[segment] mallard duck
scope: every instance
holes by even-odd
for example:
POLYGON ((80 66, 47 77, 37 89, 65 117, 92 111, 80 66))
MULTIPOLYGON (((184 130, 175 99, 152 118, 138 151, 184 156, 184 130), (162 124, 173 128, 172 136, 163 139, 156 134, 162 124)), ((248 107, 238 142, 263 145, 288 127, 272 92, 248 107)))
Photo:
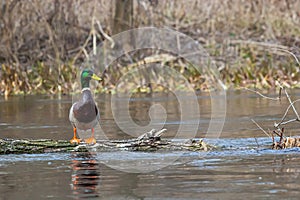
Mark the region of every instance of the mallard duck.
POLYGON ((85 142, 91 144, 96 143, 96 141, 94 137, 94 128, 97 124, 100 118, 100 114, 93 97, 90 88, 90 80, 92 79, 100 81, 102 79, 96 75, 93 71, 89 69, 86 69, 82 71, 81 76, 81 83, 82 89, 81 93, 82 93, 81 97, 78 101, 74 103, 70 109, 69 115, 69 119, 73 127, 74 136, 73 137, 70 141, 72 143, 80 143, 81 139, 77 138, 77 129, 83 130, 87 130, 91 128, 92 134, 91 138, 85 139, 85 142))

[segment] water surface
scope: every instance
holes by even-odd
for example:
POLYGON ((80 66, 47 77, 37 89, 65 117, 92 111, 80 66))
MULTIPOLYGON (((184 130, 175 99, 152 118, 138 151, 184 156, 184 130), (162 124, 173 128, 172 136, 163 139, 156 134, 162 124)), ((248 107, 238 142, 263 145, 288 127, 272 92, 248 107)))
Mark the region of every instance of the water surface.
MULTIPOLYGON (((250 121, 253 119, 267 130, 272 128, 274 121, 279 121, 288 104, 284 98, 281 102, 263 99, 254 94, 246 92, 228 92, 227 97, 227 113, 224 128, 219 138, 207 138, 206 141, 217 144, 223 149, 206 153, 192 152, 155 152, 151 153, 135 152, 114 152, 97 154, 91 153, 60 153, 42 154, 0 155, 0 199, 122 199, 267 199, 298 199, 300 184, 299 178, 300 160, 299 148, 277 151, 267 148, 272 141, 250 121), (144 173, 138 173, 145 164, 150 163, 148 167, 156 167, 160 169, 144 173), (121 166, 131 167, 131 172, 116 170, 121 166), (160 168, 162 162, 174 158, 166 167, 160 168)), ((0 138, 33 138, 71 139, 72 135, 72 128, 68 120, 68 112, 72 102, 72 96, 27 96, 25 97, 12 97, 7 100, 0 99, 0 138)), ((153 94, 133 96, 130 101, 130 114, 134 122, 142 126, 147 126, 150 119, 148 111, 151 106, 158 103, 167 111, 168 116, 164 127, 169 130, 165 137, 173 138, 180 124, 184 123, 194 126, 197 121, 192 115, 188 121, 181 121, 178 101, 173 94, 153 94)), ((101 110, 101 127, 107 138, 116 139, 130 138, 133 136, 123 132, 116 124, 112 114, 112 104, 110 95, 97 95, 96 99, 101 110)), ((200 110, 200 123, 195 137, 204 137, 211 119, 210 93, 199 93, 198 98, 200 110)), ((298 124, 292 124, 286 127, 289 135, 297 135, 299 128, 298 124)), ((295 90, 291 98, 299 98, 300 92, 295 90)), ((118 109, 122 109, 122 100, 120 100, 118 109)), ((154 118, 160 119, 161 115, 157 113, 154 118)), ((288 117, 292 118, 294 113, 290 112, 288 117)), ((184 100, 189 102, 189 96, 184 100)), ((160 124, 158 119, 155 123, 160 124)))

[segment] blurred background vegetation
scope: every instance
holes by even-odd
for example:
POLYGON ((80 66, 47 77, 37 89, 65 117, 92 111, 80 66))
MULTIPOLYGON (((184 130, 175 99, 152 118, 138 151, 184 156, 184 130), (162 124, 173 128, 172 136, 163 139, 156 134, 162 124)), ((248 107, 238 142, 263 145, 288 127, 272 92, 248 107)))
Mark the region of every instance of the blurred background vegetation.
MULTIPOLYGON (((255 0, 251 1, 243 0, 176 0, 117 0, 113 1, 99 0, 33 0, 29 1, 15 0, 2 0, 0 6, 0 62, 1 66, 0 75, 0 94, 7 96, 13 94, 55 94, 59 93, 66 94, 72 92, 73 85, 81 63, 87 58, 87 52, 91 51, 95 42, 99 44, 110 36, 128 29, 147 26, 166 27, 182 32, 196 40, 206 49, 215 60, 222 80, 228 88, 247 87, 252 87, 268 89, 274 88, 275 82, 279 81, 288 87, 299 87, 299 67, 295 58, 300 56, 300 0, 255 0)), ((168 63, 186 76, 196 89, 205 89, 203 76, 181 62, 177 60, 168 63)), ((111 92, 115 87, 111 77, 121 76, 123 68, 121 66, 105 72, 101 91, 111 92)))

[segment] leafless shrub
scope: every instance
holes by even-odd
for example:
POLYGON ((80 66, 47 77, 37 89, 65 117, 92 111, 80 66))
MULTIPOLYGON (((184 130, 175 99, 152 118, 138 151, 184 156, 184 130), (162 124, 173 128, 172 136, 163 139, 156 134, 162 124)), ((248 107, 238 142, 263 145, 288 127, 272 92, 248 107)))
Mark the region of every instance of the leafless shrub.
MULTIPOLYGON (((159 1, 140 0, 134 1, 133 22, 133 27, 152 26, 163 27, 167 26, 187 34, 204 45, 217 62, 223 81, 230 85, 258 86, 260 82, 262 87, 269 88, 274 86, 277 79, 285 81, 287 86, 297 85, 299 78, 297 68, 291 67, 291 58, 277 51, 274 53, 274 45, 293 52, 297 57, 300 52, 298 48, 300 44, 299 34, 300 30, 300 1, 295 0, 287 1, 272 0, 262 1, 226 0, 221 2, 216 0, 209 1, 205 0, 197 0, 175 1, 171 0, 159 1), (252 74, 256 74, 253 78, 252 74)), ((77 65, 86 58, 86 54, 97 44, 108 38, 103 33, 108 36, 113 33, 112 26, 115 8, 111 1, 99 0, 34 0, 30 1, 12 0, 5 0, 0 5, 0 61, 2 65, 0 91, 4 93, 16 92, 9 77, 16 76, 23 82, 16 85, 26 84, 17 90, 27 92, 36 88, 32 82, 30 72, 38 73, 33 66, 42 63, 51 73, 57 81, 49 81, 62 86, 67 79, 64 70, 68 71, 66 66, 75 70, 77 65), (96 27, 101 24, 102 32, 96 27), (92 33, 93 28, 98 31, 92 33), (10 90, 4 89, 11 86, 10 90), (8 68, 12 69, 5 72, 8 68)), ((68 92, 67 87, 63 91, 68 92)))

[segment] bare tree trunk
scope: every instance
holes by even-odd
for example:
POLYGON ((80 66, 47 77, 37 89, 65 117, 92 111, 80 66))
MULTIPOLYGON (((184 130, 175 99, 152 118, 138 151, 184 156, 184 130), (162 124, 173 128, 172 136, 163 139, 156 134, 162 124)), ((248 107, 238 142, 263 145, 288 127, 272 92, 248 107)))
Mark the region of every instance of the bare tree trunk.
POLYGON ((115 0, 115 13, 113 23, 113 28, 112 33, 115 34, 131 29, 133 26, 133 0, 115 0))

